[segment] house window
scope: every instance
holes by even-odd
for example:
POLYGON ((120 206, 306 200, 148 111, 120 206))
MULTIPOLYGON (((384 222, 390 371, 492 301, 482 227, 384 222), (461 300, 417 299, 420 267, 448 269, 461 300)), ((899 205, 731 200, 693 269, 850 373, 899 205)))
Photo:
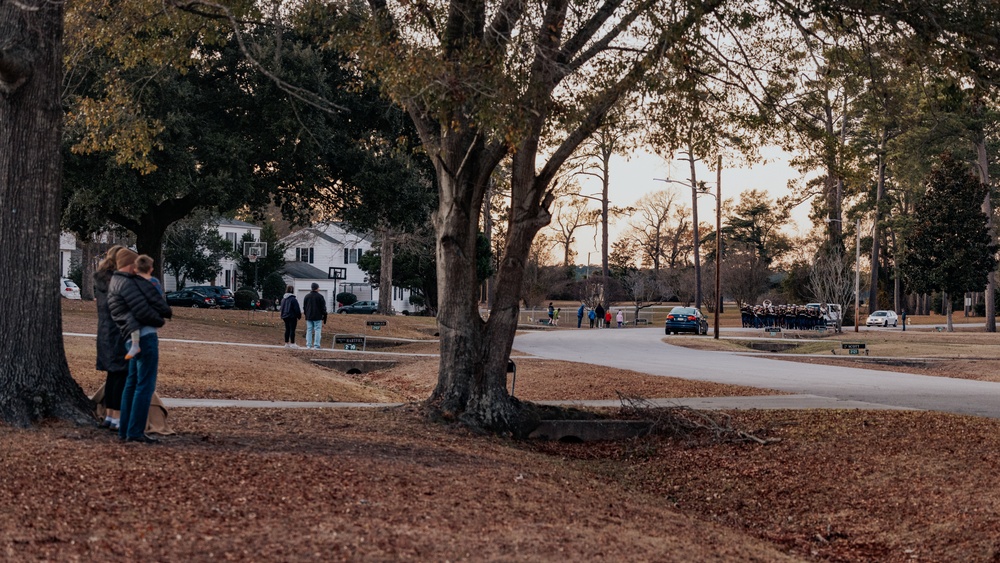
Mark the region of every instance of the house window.
POLYGON ((356 264, 362 253, 361 249, 352 249, 344 248, 344 263, 349 264, 353 263, 356 264))
POLYGON ((236 250, 237 244, 237 234, 232 232, 228 232, 224 234, 226 239, 231 244, 234 251, 236 250))
POLYGON ((232 288, 231 279, 231 270, 225 270, 225 281, 224 286, 228 288, 232 288))
POLYGON ((295 260, 297 261, 310 263, 310 264, 314 263, 314 248, 296 248, 296 256, 295 260))

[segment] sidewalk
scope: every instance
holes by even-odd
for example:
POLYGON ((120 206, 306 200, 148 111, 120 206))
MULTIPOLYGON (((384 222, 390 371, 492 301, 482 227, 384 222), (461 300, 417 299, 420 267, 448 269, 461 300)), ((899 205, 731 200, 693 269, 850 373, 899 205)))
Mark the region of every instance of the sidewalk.
MULTIPOLYGON (((646 399, 647 402, 658 407, 686 407, 699 410, 785 410, 832 409, 893 410, 916 410, 881 404, 824 397, 813 395, 799 394, 791 395, 737 397, 705 397, 646 399)), ((162 398, 164 405, 171 408, 388 408, 400 406, 403 403, 347 403, 325 402, 258 401, 203 399, 162 398)), ((622 405, 620 400, 566 400, 564 401, 534 401, 539 404, 555 406, 605 408, 616 408, 622 405)))

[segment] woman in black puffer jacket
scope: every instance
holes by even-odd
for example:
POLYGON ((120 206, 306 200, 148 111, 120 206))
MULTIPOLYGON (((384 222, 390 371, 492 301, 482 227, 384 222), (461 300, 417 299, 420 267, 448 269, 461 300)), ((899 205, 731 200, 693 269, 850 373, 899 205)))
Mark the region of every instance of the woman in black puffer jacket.
POLYGON ((125 247, 116 245, 109 249, 94 274, 94 286, 98 317, 96 370, 107 372, 102 402, 106 410, 106 415, 102 426, 117 430, 118 428, 122 394, 128 370, 128 363, 125 359, 126 350, 123 338, 109 311, 107 293, 112 274, 117 269, 116 254, 125 247))

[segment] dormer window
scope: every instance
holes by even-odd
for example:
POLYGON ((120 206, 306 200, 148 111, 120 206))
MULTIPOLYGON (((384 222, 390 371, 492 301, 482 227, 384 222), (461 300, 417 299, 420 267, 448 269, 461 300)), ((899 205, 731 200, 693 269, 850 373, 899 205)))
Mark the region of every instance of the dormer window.
POLYGON ((310 247, 311 248, 296 248, 296 261, 310 263, 310 264, 314 263, 314 248, 310 247))

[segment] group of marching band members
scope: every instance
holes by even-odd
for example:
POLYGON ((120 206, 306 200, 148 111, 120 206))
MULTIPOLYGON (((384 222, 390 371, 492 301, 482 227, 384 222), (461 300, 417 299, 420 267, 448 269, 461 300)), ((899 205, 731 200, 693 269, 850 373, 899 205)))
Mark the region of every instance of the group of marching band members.
POLYGON ((743 305, 741 309, 742 327, 747 328, 760 328, 777 327, 790 330, 810 330, 827 326, 827 320, 825 314, 819 307, 790 304, 786 305, 774 305, 767 301, 761 305, 743 305))

